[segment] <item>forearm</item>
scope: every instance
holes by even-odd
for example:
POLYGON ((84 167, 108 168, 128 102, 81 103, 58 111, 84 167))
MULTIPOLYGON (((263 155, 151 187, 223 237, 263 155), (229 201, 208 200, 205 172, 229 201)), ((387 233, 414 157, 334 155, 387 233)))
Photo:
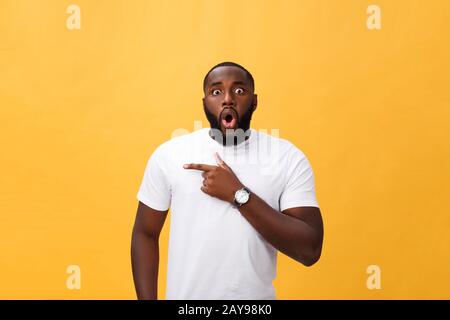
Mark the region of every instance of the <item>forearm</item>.
POLYGON ((299 262, 308 266, 313 264, 317 259, 320 248, 320 236, 318 232, 304 221, 279 212, 271 207, 255 194, 251 194, 249 201, 238 209, 247 220, 273 247, 299 262))
POLYGON ((132 264, 132 269, 135 288, 138 300, 157 300, 157 295, 158 267, 159 265, 159 247, 158 240, 148 236, 145 233, 133 231, 131 248, 132 264))

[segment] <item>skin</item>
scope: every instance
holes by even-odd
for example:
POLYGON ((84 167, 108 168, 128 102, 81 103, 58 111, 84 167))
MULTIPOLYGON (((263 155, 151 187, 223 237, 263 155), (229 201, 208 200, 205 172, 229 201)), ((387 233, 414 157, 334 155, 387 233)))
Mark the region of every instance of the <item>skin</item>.
MULTIPOLYGON (((219 117, 222 110, 228 108, 232 108, 237 112, 239 119, 251 108, 255 112, 257 105, 257 96, 254 92, 254 89, 246 74, 242 69, 235 67, 220 67, 215 69, 209 74, 204 91, 204 95, 203 102, 211 113, 217 118, 219 117)), ((223 136, 227 133, 225 128, 221 123, 221 129, 223 136)))
POLYGON ((159 236, 167 216, 168 211, 158 211, 151 208, 139 201, 135 222, 132 233, 131 254, 132 270, 135 288, 138 300, 157 300, 157 287, 159 259, 159 236))
MULTIPOLYGON (((268 242, 275 248, 305 266, 311 266, 317 262, 321 255, 323 239, 323 224, 320 209, 315 207, 300 207, 292 208, 278 212, 256 195, 252 193, 248 202, 239 208, 240 212, 247 220, 261 235, 268 242)), ((167 215, 167 211, 157 211, 139 202, 132 238, 132 244, 131 248, 133 276, 138 299, 157 299, 157 289, 159 254, 159 246, 158 241, 160 233, 167 215)), ((250 108, 256 109, 257 98, 250 83, 245 74, 239 67, 218 67, 210 73, 205 90, 204 100, 209 111, 218 117, 223 108, 233 106, 240 115, 250 108), (245 90, 236 90, 240 88, 245 90)), ((202 172, 203 182, 199 187, 201 191, 210 196, 232 204, 235 192, 244 186, 232 170, 219 156, 215 154, 217 165, 212 165, 193 163, 183 165, 185 170, 198 170, 202 172)), ((224 134, 226 129, 222 128, 224 134)))

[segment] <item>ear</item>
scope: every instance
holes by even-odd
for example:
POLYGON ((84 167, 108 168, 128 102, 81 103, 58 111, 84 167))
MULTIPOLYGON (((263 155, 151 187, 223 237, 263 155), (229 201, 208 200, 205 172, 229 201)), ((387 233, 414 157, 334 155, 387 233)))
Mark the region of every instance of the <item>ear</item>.
POLYGON ((253 105, 253 111, 255 111, 257 107, 257 94, 254 94, 253 105))

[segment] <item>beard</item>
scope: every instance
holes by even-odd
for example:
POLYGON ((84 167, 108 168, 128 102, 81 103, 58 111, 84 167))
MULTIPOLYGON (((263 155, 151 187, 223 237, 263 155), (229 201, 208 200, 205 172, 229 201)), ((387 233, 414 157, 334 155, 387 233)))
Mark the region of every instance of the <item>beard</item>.
MULTIPOLYGON (((240 132, 237 130, 240 129, 245 133, 245 139, 249 138, 248 137, 247 132, 250 127, 251 118, 255 108, 250 107, 241 117, 234 107, 228 107, 236 113, 237 117, 237 129, 232 131, 240 132)), ((203 100, 203 105, 205 114, 210 124, 211 129, 216 129, 214 130, 222 132, 220 122, 220 118, 221 112, 217 117, 209 111, 204 101, 203 100)), ((221 141, 223 145, 227 145, 225 144, 230 140, 226 138, 227 133, 217 142, 221 141)), ((233 140, 234 146, 241 142, 237 135, 235 135, 233 140)), ((213 139, 219 139, 216 135, 213 139)), ((230 129, 227 129, 226 132, 230 132, 230 129)), ((235 134, 230 134, 233 135, 235 134)))

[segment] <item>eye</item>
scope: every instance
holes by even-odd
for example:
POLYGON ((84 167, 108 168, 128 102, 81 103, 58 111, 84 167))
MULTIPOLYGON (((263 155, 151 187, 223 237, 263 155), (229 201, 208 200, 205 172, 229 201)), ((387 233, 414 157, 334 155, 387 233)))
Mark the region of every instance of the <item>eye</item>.
POLYGON ((219 89, 216 89, 212 90, 211 94, 212 92, 212 95, 216 95, 220 94, 221 91, 219 89))
POLYGON ((244 89, 242 88, 236 88, 235 91, 235 93, 239 94, 243 94, 244 93, 244 89))

